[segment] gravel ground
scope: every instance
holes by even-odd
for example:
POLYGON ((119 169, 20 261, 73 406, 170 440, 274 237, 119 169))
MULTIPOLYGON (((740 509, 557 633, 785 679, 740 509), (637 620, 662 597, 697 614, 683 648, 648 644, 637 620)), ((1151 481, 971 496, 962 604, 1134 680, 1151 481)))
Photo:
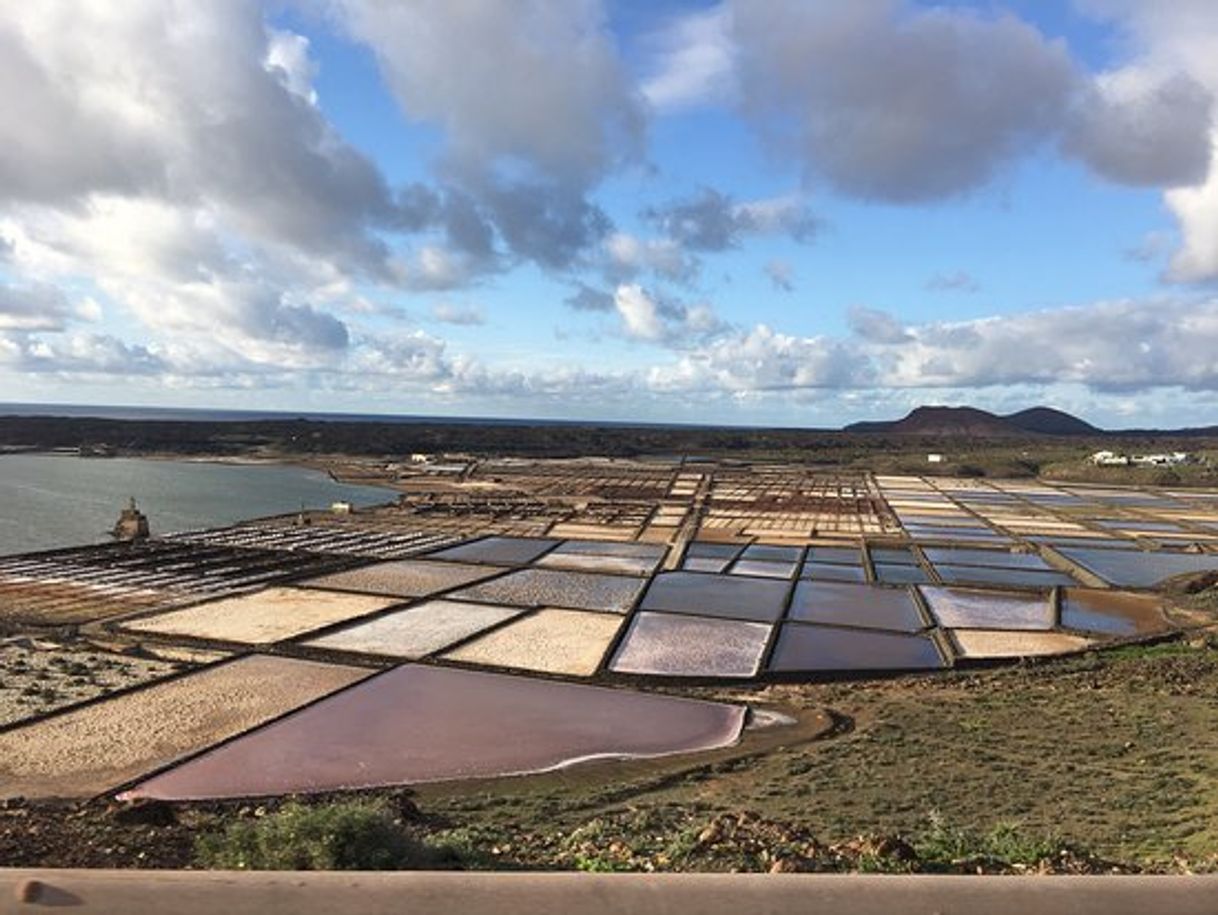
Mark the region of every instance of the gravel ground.
POLYGON ((7 725, 132 686, 154 680, 179 670, 186 665, 94 649, 85 643, 64 643, 27 637, 14 637, 0 642, 0 725, 7 725))

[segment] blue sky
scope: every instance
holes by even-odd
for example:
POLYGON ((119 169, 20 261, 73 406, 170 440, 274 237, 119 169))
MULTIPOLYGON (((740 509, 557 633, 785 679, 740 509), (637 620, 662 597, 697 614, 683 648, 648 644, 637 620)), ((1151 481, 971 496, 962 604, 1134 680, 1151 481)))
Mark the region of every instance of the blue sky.
POLYGON ((715 2, 472 0, 48 3, 0 12, 0 94, 10 115, 0 127, 0 400, 827 426, 902 413, 918 403, 967 403, 1002 411, 1046 402, 1113 426, 1218 423, 1218 172, 1214 160, 1218 9, 1206 0, 1079 0, 1061 3, 742 0, 715 2))

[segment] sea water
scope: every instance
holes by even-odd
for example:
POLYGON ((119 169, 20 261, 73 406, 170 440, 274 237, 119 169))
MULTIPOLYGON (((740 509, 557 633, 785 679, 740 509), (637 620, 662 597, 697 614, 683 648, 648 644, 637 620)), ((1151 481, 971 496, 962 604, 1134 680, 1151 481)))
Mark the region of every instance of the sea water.
POLYGON ((336 501, 347 501, 358 507, 393 501, 397 495, 389 489, 336 483, 323 472, 291 466, 226 464, 195 461, 124 458, 83 458, 64 454, 0 454, 0 555, 106 541, 120 511, 133 496, 148 517, 154 535, 202 527, 221 526, 256 517, 293 512, 302 508, 324 508, 336 501))

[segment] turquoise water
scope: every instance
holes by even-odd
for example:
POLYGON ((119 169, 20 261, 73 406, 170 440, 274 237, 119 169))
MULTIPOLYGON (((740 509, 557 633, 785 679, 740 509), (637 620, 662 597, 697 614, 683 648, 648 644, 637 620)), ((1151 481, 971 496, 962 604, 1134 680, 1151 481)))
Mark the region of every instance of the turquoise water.
POLYGON ((134 496, 150 521, 154 535, 194 528, 224 525, 251 518, 296 511, 302 506, 321 509, 340 499, 362 506, 392 501, 397 495, 388 489, 335 483, 324 473, 295 467, 253 466, 121 458, 82 458, 64 455, 20 454, 0 456, 0 555, 105 541, 129 496, 134 496))

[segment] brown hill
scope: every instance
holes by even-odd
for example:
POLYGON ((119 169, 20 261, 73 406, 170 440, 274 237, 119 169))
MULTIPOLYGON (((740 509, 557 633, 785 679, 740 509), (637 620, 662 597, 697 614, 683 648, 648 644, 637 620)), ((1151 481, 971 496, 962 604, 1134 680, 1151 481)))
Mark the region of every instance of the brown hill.
POLYGON ((1084 421, 1058 410, 1046 407, 1035 407, 1005 416, 999 416, 984 410, 970 407, 923 406, 915 409, 902 419, 889 422, 861 422, 846 426, 843 431, 858 434, 879 433, 908 436, 997 438, 1023 437, 1029 435, 1068 435, 1101 434, 1099 430, 1084 421))

